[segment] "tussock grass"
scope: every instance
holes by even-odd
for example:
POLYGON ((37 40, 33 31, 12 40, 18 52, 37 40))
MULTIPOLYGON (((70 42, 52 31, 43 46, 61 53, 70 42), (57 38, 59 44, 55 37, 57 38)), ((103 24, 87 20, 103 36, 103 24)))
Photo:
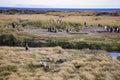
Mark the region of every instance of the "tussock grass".
POLYGON ((80 80, 78 79, 87 80, 119 80, 120 76, 118 75, 120 75, 119 70, 120 72, 120 64, 119 60, 115 59, 113 59, 109 56, 107 54, 105 51, 101 51, 85 49, 81 50, 65 50, 60 47, 46 47, 34 49, 30 49, 29 51, 25 51, 24 49, 19 49, 7 47, 4 47, 0 48, 0 79, 3 80, 7 79, 10 80, 24 80, 22 79, 29 80, 80 80), (40 60, 45 61, 47 57, 51 57, 54 58, 54 62, 46 62, 49 64, 49 65, 51 69, 49 72, 47 72, 42 68, 44 67, 40 67, 39 62, 40 60), (61 58, 64 59, 68 60, 65 62, 60 64, 56 64, 55 61, 56 61, 61 58), (61 49, 62 53, 58 53, 61 49))
MULTIPOLYGON (((93 26, 97 26, 99 24, 103 25, 102 26, 106 25, 113 26, 120 26, 119 20, 120 22, 120 18, 119 16, 115 17, 111 16, 76 16, 72 15, 74 16, 70 15, 72 16, 68 16, 61 18, 62 20, 62 22, 69 23, 80 23, 81 25, 85 24, 83 23, 86 22, 88 26, 93 25, 93 26)), ((7 24, 5 25, 10 25, 12 22, 19 23, 21 19, 22 20, 28 20, 29 22, 29 24, 34 24, 34 26, 40 26, 44 28, 47 26, 51 26, 51 21, 55 20, 53 19, 58 19, 58 16, 46 15, 48 16, 33 15, 5 15, 1 14, 3 15, 0 14, 1 19, 0 20, 1 26, 7 24), (44 25, 41 25, 42 24, 44 25)), ((69 25, 68 26, 69 28, 69 25)))
POLYGON ((85 22, 86 22, 88 26, 93 25, 93 26, 97 26, 99 24, 103 25, 102 26, 106 25, 113 26, 119 26, 120 24, 119 23, 120 17, 116 17, 104 16, 106 17, 101 16, 97 17, 93 16, 85 16, 87 17, 83 16, 68 16, 70 17, 66 17, 62 20, 64 21, 75 22, 79 22, 83 24, 85 22))
POLYGON ((19 18, 13 17, 7 16, 9 15, 0 14, 0 24, 1 22, 0 26, 3 26, 4 28, 5 25, 10 26, 10 25, 12 22, 17 23, 19 23, 19 18))

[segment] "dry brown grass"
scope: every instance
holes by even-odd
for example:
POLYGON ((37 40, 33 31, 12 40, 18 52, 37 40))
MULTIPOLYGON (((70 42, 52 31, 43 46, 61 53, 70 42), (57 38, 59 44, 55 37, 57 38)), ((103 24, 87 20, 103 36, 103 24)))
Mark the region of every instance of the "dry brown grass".
POLYGON ((46 13, 49 15, 60 16, 87 16, 85 15, 89 16, 92 16, 96 13, 94 12, 80 12, 74 11, 76 12, 50 12, 46 13))
POLYGON ((98 51, 94 50, 92 51, 88 49, 82 50, 65 50, 59 47, 38 48, 33 50, 25 51, 24 49, 20 49, 7 47, 4 47, 0 48, 0 80, 7 80, 5 79, 12 80, 119 80, 120 78, 120 61, 116 60, 118 59, 113 59, 106 54, 106 52, 102 51, 98 51), (54 61, 55 61, 61 58, 66 59, 67 59, 67 61, 61 64, 55 64, 55 62, 49 62, 47 63, 50 65, 51 69, 49 72, 44 71, 44 69, 43 68, 39 66, 39 61, 44 60, 47 58, 45 57, 50 57, 54 58, 54 61), (62 51, 62 55, 60 52, 58 51, 62 51))
POLYGON ((11 17, 7 15, 1 14, 0 15, 0 26, 8 25, 13 22, 14 22, 18 23, 19 21, 19 19, 15 17, 11 17))
POLYGON ((45 21, 50 19, 54 19, 58 17, 54 16, 44 16, 43 14, 43 16, 35 14, 31 15, 28 14, 24 15, 3 15, 9 18, 13 18, 14 20, 14 18, 20 20, 28 20, 37 21, 41 20, 45 21))
MULTIPOLYGON (((111 16, 74 16, 70 15, 72 16, 67 16, 62 18, 62 21, 65 22, 77 22, 82 24, 86 21, 88 25, 94 25, 95 26, 99 24, 103 25, 116 26, 120 26, 119 20, 120 22, 120 17, 119 16, 115 17, 111 16)), ((23 20, 36 21, 48 21, 58 18, 57 16, 47 15, 48 16, 33 15, 6 15, 0 14, 1 20, 0 18, 0 23, 3 24, 8 24, 12 22, 19 22, 19 20, 23 20)))
POLYGON ((104 25, 108 25, 112 26, 117 25, 115 26, 120 26, 119 20, 120 22, 120 17, 116 17, 104 16, 94 17, 96 16, 83 17, 85 16, 68 16, 70 17, 66 17, 62 20, 64 21, 73 22, 77 22, 84 23, 86 20, 86 22, 88 25, 92 25, 95 26, 99 24, 104 25))

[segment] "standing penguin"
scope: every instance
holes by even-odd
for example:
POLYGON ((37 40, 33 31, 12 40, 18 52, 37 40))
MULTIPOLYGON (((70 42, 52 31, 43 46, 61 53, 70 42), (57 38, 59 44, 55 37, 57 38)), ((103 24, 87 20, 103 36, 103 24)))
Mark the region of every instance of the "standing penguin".
POLYGON ((29 50, 29 47, 27 42, 25 45, 25 50, 29 50))

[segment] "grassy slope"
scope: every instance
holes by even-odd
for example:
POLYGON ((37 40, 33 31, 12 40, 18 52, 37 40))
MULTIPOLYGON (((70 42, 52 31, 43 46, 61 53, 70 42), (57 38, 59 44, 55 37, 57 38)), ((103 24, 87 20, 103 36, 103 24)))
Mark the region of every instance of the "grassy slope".
POLYGON ((16 49, 8 47, 3 47, 1 48, 0 49, 0 80, 7 80, 5 79, 12 80, 119 80, 120 78, 120 61, 110 58, 112 57, 107 56, 106 52, 102 51, 91 50, 87 49, 83 50, 65 50, 59 47, 55 47, 51 48, 50 47, 46 48, 41 48, 33 50, 26 51, 23 49, 16 49), (50 65, 51 69, 49 72, 45 72, 43 68, 39 66, 39 61, 44 60, 47 58, 45 57, 50 57, 54 58, 54 61, 55 61, 61 58, 66 59, 67 59, 67 61, 61 64, 55 64, 55 62, 49 62, 47 63, 50 65), (61 54, 60 55, 60 50, 63 53, 61 54))

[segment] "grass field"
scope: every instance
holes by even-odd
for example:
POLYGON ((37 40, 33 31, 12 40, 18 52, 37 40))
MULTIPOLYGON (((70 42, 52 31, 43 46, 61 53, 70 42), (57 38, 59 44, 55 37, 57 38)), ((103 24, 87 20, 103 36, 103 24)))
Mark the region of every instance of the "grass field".
MULTIPOLYGON (((46 28, 54 24, 51 21, 57 18, 58 18, 58 16, 38 15, 34 14, 30 15, 27 14, 23 15, 5 15, 1 14, 0 17, 1 17, 0 22, 0 33, 3 38, 0 43, 6 45, 13 45, 13 43, 17 43, 21 46, 23 46, 25 42, 29 42, 31 46, 35 46, 35 44, 33 43, 40 42, 38 41, 45 43, 44 45, 41 45, 41 43, 37 44, 39 46, 60 46, 64 48, 68 48, 66 47, 80 49, 84 47, 84 48, 97 49, 103 49, 109 51, 119 51, 120 49, 120 45, 119 47, 120 41, 120 37, 119 33, 110 33, 112 34, 107 33, 99 34, 100 33, 88 34, 67 34, 66 36, 56 35, 54 36, 46 34, 28 34, 33 32, 31 31, 38 28, 46 28), (16 22, 14 23, 21 24, 21 21, 25 22, 27 25, 25 28, 21 27, 20 27, 13 29, 11 23, 16 22), (29 33, 24 32, 24 29, 28 28, 28 29, 32 27, 33 28, 28 31, 29 33), (64 45, 65 44, 67 45, 64 45), (80 45, 77 45, 78 44, 80 45), (84 45, 86 46, 83 46, 84 45)), ((63 22, 63 23, 57 25, 57 27, 62 28, 72 28, 77 29, 79 26, 80 24, 80 27, 83 27, 83 24, 85 20, 89 26, 91 24, 95 25, 93 27, 97 26, 98 22, 99 23, 103 25, 107 24, 108 25, 113 26, 111 25, 118 26, 120 25, 119 20, 120 22, 120 18, 119 16, 115 17, 111 16, 97 16, 99 17, 93 16, 69 16, 61 18, 63 22)))
MULTIPOLYGON (((90 25, 97 26, 99 24, 103 25, 104 27, 104 25, 115 26, 120 26, 119 20, 120 22, 120 18, 119 16, 115 17, 111 16, 68 16, 61 18, 62 20, 62 22, 66 22, 69 23, 67 22, 76 23, 80 23, 82 26, 85 21, 88 25, 88 26, 90 25)), ((47 15, 47 16, 42 15, 42 16, 34 14, 32 15, 27 14, 29 15, 0 15, 1 19, 0 20, 1 26, 2 24, 4 25, 6 24, 7 25, 13 22, 19 23, 21 19, 22 20, 27 20, 32 23, 35 23, 39 25, 40 23, 45 24, 48 26, 49 26, 51 21, 55 19, 58 19, 58 16, 47 15)), ((43 27, 45 26, 41 26, 39 27, 43 27)))
MULTIPOLYGON (((57 14, 50 13, 48 14, 50 15, 38 15, 34 14, 28 15, 30 14, 18 15, 8 15, 0 14, 0 45, 19 46, 23 46, 26 42, 30 45, 28 46, 39 47, 43 47, 41 48, 35 48, 37 49, 30 48, 30 50, 26 51, 22 48, 3 47, 0 46, 0 80, 119 80, 120 78, 120 61, 116 59, 113 59, 108 55, 106 51, 116 51, 120 51, 120 37, 119 33, 103 33, 81 34, 68 34, 63 36, 55 35, 56 36, 45 34, 28 34, 33 32, 31 31, 33 30, 42 30, 39 28, 47 28, 54 25, 58 28, 66 29, 67 28, 72 28, 76 29, 81 28, 83 27, 83 23, 86 21, 88 26, 92 24, 94 28, 95 27, 99 24, 103 25, 102 26, 106 25, 113 26, 119 26, 120 28, 120 16, 114 17, 116 16, 79 16, 79 14, 73 15, 73 13, 63 15, 62 19, 62 23, 58 24, 53 23, 54 19, 60 18, 57 16, 52 16, 57 14), (43 67, 40 66, 39 62, 42 61, 46 61, 46 60, 49 56, 55 60, 52 62, 47 62, 47 63, 50 67, 50 71, 46 72, 43 67), (27 26, 23 27, 13 28, 12 27, 11 23, 22 24, 27 24, 27 26), (65 63, 61 63, 57 64, 56 61, 60 59, 66 59, 65 63), (28 33, 23 30, 27 30, 27 28, 29 33, 28 33), (56 46, 62 46, 60 47, 54 47, 56 46), (47 47, 50 46, 52 47, 47 47)), ((61 13, 60 15, 64 14, 65 13, 61 13)), ((95 13, 90 13, 93 14, 95 13)), ((46 30, 48 29, 43 29, 46 30)))
POLYGON ((73 49, 67 50, 63 49, 60 47, 46 47, 34 49, 29 48, 31 49, 27 51, 21 48, 20 49, 7 47, 3 47, 1 48, 0 49, 0 80, 119 80, 120 78, 120 61, 116 60, 118 59, 113 59, 109 56, 107 54, 105 51, 101 51, 85 49, 81 50, 71 50, 73 49), (50 69, 47 73, 42 66, 41 68, 38 62, 42 61, 46 61, 47 56, 48 57, 50 57, 54 59, 54 61, 52 62, 47 62, 50 67, 50 69), (66 62, 57 64, 55 62, 59 59, 66 59, 66 62))

